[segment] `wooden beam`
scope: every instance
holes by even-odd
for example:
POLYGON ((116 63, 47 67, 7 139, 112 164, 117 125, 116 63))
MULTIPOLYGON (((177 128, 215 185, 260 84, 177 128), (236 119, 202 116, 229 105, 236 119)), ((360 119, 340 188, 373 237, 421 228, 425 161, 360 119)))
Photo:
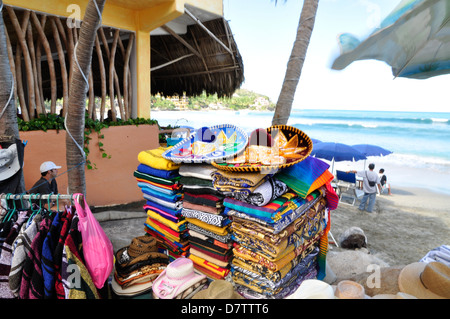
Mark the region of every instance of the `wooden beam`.
POLYGON ((194 54, 198 57, 202 59, 202 55, 188 43, 180 36, 177 34, 170 28, 166 25, 164 25, 160 27, 162 28, 162 29, 170 34, 174 37, 180 42, 194 54))

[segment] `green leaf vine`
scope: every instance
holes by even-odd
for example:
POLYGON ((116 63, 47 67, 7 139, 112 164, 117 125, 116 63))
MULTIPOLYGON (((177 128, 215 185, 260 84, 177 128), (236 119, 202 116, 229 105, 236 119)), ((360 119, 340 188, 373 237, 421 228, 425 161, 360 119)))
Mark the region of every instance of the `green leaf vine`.
MULTIPOLYGON (((90 151, 89 146, 92 139, 92 134, 96 133, 99 140, 98 146, 103 158, 111 159, 111 155, 107 154, 104 145, 104 143, 100 140, 105 138, 101 131, 103 129, 111 126, 140 125, 158 125, 157 120, 147 119, 142 118, 130 119, 126 121, 117 120, 116 122, 110 121, 105 121, 93 120, 86 115, 85 119, 84 142, 84 149, 86 156, 86 164, 88 169, 97 169, 96 164, 91 162, 88 157, 90 151)), ((41 114, 37 117, 27 122, 17 117, 19 131, 32 131, 41 130, 45 132, 48 130, 65 130, 64 122, 64 118, 56 114, 41 114)))

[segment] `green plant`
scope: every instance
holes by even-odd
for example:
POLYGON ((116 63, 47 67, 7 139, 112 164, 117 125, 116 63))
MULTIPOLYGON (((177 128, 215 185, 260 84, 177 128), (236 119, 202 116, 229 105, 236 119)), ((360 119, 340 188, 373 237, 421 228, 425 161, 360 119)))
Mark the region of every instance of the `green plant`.
MULTIPOLYGON (((88 159, 88 154, 90 153, 89 146, 90 142, 92 139, 91 135, 96 132, 99 140, 98 145, 99 149, 102 154, 102 158, 111 158, 111 155, 107 154, 104 148, 104 144, 100 140, 104 138, 104 135, 100 133, 102 129, 112 126, 138 125, 158 125, 157 120, 147 119, 142 118, 130 119, 126 121, 117 120, 117 122, 93 120, 86 115, 85 119, 84 142, 84 149, 86 156, 86 164, 88 169, 95 169, 97 166, 88 159)), ((64 122, 64 118, 56 114, 40 114, 38 117, 27 122, 19 118, 17 119, 18 123, 19 131, 32 131, 41 130, 46 132, 48 130, 65 130, 64 122)))

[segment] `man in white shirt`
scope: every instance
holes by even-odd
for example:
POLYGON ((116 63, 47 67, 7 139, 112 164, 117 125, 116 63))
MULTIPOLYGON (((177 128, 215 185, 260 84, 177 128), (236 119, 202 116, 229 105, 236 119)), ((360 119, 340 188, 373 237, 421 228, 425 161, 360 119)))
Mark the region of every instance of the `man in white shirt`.
POLYGON ((359 209, 361 211, 365 210, 367 201, 368 201, 367 208, 366 210, 370 213, 372 212, 375 204, 377 191, 377 184, 380 184, 380 178, 374 170, 375 164, 372 163, 368 165, 369 170, 357 171, 349 171, 354 173, 359 177, 363 178, 363 187, 364 195, 360 202, 359 209))

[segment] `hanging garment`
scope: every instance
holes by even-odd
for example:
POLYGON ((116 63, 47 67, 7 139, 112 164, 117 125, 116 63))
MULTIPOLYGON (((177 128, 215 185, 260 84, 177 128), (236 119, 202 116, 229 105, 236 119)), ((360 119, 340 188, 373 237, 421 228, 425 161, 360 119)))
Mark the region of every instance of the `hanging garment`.
POLYGON ((42 215, 38 214, 32 220, 31 224, 27 226, 27 222, 22 226, 21 230, 14 243, 14 247, 13 255, 9 277, 9 285, 14 297, 18 297, 21 284, 22 278, 23 267, 28 254, 31 248, 32 242, 39 230, 39 226, 42 220, 42 215))
POLYGON ((0 267, 0 298, 10 299, 14 298, 14 295, 10 289, 8 281, 11 267, 12 255, 12 250, 13 244, 19 233, 21 227, 28 217, 28 211, 19 211, 17 219, 1 246, 0 267))
POLYGON ((65 299, 100 299, 100 296, 88 271, 84 263, 82 251, 82 241, 81 234, 78 230, 78 216, 74 216, 70 229, 64 244, 63 257, 61 271, 65 292, 65 299))
POLYGON ((68 235, 74 214, 72 213, 71 209, 66 207, 66 214, 62 218, 63 225, 62 225, 57 244, 54 252, 55 270, 55 294, 57 299, 65 299, 65 293, 63 285, 61 271, 63 256, 64 245, 67 235, 68 235))
POLYGON ((61 216, 64 213, 56 213, 56 217, 55 215, 49 230, 43 243, 41 260, 42 266, 42 271, 44 282, 44 298, 50 299, 55 297, 55 263, 53 254, 57 244, 61 229, 62 223, 61 216))
POLYGON ((39 299, 43 298, 44 294, 43 279, 42 275, 41 258, 42 248, 43 242, 51 224, 51 219, 44 217, 39 226, 39 230, 32 242, 31 246, 24 264, 19 297, 21 299, 39 299))

